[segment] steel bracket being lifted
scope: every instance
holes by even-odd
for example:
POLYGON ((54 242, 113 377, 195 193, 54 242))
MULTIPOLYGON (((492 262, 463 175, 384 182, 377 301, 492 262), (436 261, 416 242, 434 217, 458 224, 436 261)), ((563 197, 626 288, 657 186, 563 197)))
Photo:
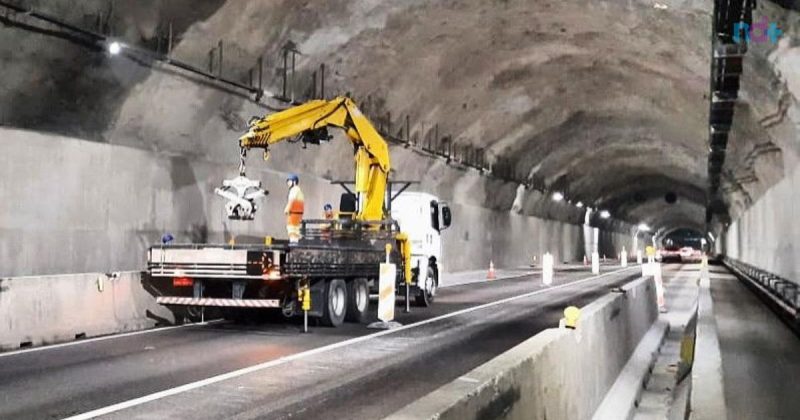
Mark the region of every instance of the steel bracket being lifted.
POLYGON ((258 208, 255 201, 259 198, 265 197, 269 192, 261 188, 261 182, 256 180, 251 180, 242 174, 232 179, 224 180, 222 188, 216 188, 215 193, 227 200, 225 207, 228 218, 232 220, 253 220, 255 214, 258 208))

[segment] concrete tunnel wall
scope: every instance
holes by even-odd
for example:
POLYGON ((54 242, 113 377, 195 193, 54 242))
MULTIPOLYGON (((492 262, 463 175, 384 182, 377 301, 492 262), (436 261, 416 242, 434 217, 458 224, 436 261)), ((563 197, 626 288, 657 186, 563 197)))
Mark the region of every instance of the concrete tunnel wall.
POLYGON ((730 224, 720 238, 718 251, 728 256, 745 262, 782 276, 792 281, 800 283, 800 249, 793 244, 800 235, 800 223, 798 219, 800 212, 800 170, 796 169, 773 186, 753 205, 742 213, 739 219, 730 224))
MULTIPOLYGON (((14 129, 0 129, 0 180, 0 268, 0 277, 103 271, 143 270, 146 247, 157 243, 163 233, 170 232, 181 242, 227 242, 233 235, 240 241, 258 241, 265 235, 286 236, 282 214, 285 172, 250 166, 247 174, 262 180, 271 194, 254 222, 229 221, 225 216, 222 199, 212 194, 223 178, 235 177, 236 165, 178 156, 171 156, 129 147, 14 129)), ((534 256, 549 250, 560 261, 579 261, 583 255, 582 226, 484 208, 466 200, 453 200, 454 225, 444 233, 445 271, 486 268, 490 259, 501 268, 529 264, 534 256)), ((341 191, 326 180, 305 175, 302 182, 309 208, 309 217, 314 217, 325 201, 336 201, 341 191)), ((615 247, 630 242, 628 236, 603 232, 600 238, 601 254, 616 255, 615 247)))

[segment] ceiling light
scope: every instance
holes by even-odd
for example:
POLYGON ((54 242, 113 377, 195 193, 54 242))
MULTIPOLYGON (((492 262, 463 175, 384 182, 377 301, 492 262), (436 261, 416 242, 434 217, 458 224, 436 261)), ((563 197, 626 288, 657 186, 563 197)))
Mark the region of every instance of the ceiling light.
POLYGON ((641 231, 646 232, 650 231, 650 227, 646 224, 644 223, 640 223, 638 226, 638 230, 641 231))
POLYGON ((576 203, 576 207, 581 208, 585 207, 584 206, 584 204, 580 201, 576 203))
POLYGON ((116 55, 120 53, 122 48, 122 46, 119 42, 113 41, 115 42, 111 42, 108 46, 108 50, 111 55, 116 55))

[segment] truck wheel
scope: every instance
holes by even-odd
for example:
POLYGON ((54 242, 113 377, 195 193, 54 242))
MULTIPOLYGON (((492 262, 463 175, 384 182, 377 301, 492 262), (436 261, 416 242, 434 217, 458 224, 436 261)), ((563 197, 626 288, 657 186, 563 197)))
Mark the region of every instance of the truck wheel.
POLYGON ((326 281, 325 290, 325 294, 322 318, 322 323, 327 326, 337 327, 341 325, 344 321, 347 309, 347 288, 345 282, 340 279, 326 281))
POLYGON ((428 265, 426 276, 422 283, 418 283, 415 299, 417 306, 427 307, 432 305, 438 288, 438 277, 437 272, 434 267, 428 265))
POLYGON ((347 283, 347 303, 346 320, 352 322, 361 323, 367 320, 369 305, 369 286, 366 279, 358 278, 347 283))

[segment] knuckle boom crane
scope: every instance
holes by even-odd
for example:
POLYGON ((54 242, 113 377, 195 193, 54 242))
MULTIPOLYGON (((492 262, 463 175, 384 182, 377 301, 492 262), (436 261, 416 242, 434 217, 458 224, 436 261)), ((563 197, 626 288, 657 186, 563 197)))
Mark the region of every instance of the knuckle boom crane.
POLYGON ((179 296, 158 296, 159 303, 174 306, 215 306, 223 308, 224 314, 246 307, 281 308, 288 317, 297 312, 297 298, 304 287, 310 288, 313 315, 319 316, 328 325, 339 325, 345 318, 362 321, 367 311, 370 285, 376 288, 378 267, 388 254, 398 267, 397 288, 414 289, 417 303, 429 306, 435 294, 441 257, 439 232, 450 225, 450 209, 428 193, 408 193, 403 195, 399 210, 392 209, 392 194, 387 194, 391 165, 388 143, 349 97, 338 97, 331 100, 316 100, 250 121, 248 131, 239 138, 240 158, 239 176, 225 182, 215 192, 227 200, 225 207, 229 219, 252 220, 257 210, 256 200, 267 195, 260 182, 245 177, 245 159, 249 149, 263 149, 266 160, 271 146, 284 141, 317 144, 331 139, 327 129, 337 128, 343 131, 354 148, 355 186, 353 194, 343 194, 339 221, 303 220, 303 233, 300 242, 292 244, 281 240, 259 246, 232 245, 219 247, 188 245, 164 245, 151 247, 148 254, 148 268, 152 278, 173 279, 170 292, 179 296), (423 244, 416 235, 428 239, 424 250, 413 249, 408 233, 401 231, 394 214, 406 219, 415 243, 423 244), (419 214, 432 217, 419 226, 419 214), (346 295, 347 307, 336 304, 346 295))

